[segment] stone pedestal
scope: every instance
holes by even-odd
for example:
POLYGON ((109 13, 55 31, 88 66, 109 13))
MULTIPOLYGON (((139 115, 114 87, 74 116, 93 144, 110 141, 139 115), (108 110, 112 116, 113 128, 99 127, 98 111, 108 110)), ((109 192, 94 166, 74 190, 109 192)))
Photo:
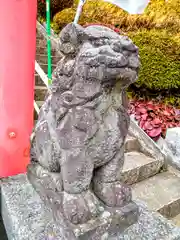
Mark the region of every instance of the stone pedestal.
MULTIPOLYGON (((87 230, 81 226, 83 231, 86 230, 86 234, 81 235, 79 231, 74 229, 74 234, 72 231, 67 225, 63 218, 59 222, 58 224, 53 221, 51 213, 40 199, 39 197, 27 180, 26 175, 21 175, 6 179, 1 181, 2 207, 2 214, 8 237, 9 240, 71 240, 75 239, 86 240, 106 240, 104 239, 113 240, 162 240, 160 239, 176 240, 180 239, 180 229, 176 227, 169 221, 162 217, 161 215, 149 212, 143 204, 139 202, 138 203, 140 214, 138 222, 127 228, 127 226, 123 225, 123 219, 126 218, 126 207, 122 215, 121 224, 115 228, 111 228, 109 223, 113 219, 108 213, 108 211, 102 215, 96 228, 96 231, 91 231, 93 224, 89 224, 89 230, 87 224, 83 226, 87 228, 87 230)), ((134 206, 132 206, 132 211, 131 215, 128 213, 129 218, 132 219, 133 217, 134 206)))

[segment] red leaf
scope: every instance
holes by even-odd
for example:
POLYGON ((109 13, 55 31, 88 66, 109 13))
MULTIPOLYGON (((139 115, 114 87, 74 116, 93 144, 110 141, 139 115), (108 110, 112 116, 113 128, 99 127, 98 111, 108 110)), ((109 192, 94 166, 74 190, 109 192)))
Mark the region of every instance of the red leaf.
POLYGON ((145 121, 141 120, 139 124, 140 128, 142 128, 142 130, 145 123, 145 121))
POLYGON ((154 105, 154 110, 159 111, 159 107, 160 108, 157 104, 155 107, 154 105))
POLYGON ((150 122, 146 121, 148 122, 145 122, 144 127, 143 125, 144 130, 152 130, 153 128, 153 127, 150 122))
POLYGON ((160 125, 162 123, 159 118, 155 118, 151 123, 154 125, 160 125))
POLYGON ((149 111, 153 111, 154 109, 154 105, 150 104, 147 105, 147 110, 149 111))
POLYGON ((156 118, 156 114, 152 112, 150 112, 149 115, 150 117, 155 118, 156 118))
POLYGON ((143 121, 147 120, 148 114, 146 113, 142 115, 141 114, 141 118, 143 121))
POLYGON ((160 126, 159 128, 151 129, 153 130, 148 130, 148 135, 151 137, 156 137, 160 135, 162 131, 160 126))
POLYGON ((155 142, 159 139, 161 135, 158 136, 153 138, 152 138, 155 142))
POLYGON ((144 103, 140 103, 137 105, 139 108, 143 108, 146 107, 146 104, 144 103))
POLYGON ((152 117, 148 117, 147 120, 149 122, 151 122, 153 120, 152 117))
POLYGON ((148 105, 153 105, 153 102, 152 101, 148 101, 147 104, 148 105))
POLYGON ((136 113, 135 118, 136 120, 140 120, 141 119, 141 115, 137 114, 136 113))
POLYGON ((146 112, 148 111, 144 108, 138 108, 137 111, 138 112, 142 114, 148 113, 146 112))
POLYGON ((173 116, 175 113, 174 109, 170 109, 170 112, 173 116))
POLYGON ((166 110, 164 110, 163 113, 165 116, 170 116, 171 115, 170 112, 169 112, 166 110))
POLYGON ((169 124, 168 124, 167 128, 171 128, 175 126, 171 123, 169 124))

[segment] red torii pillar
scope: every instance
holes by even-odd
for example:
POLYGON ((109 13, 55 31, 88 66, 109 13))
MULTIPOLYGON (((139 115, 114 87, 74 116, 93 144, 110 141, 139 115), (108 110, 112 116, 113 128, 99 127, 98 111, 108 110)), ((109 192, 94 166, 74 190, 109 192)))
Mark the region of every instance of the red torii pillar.
POLYGON ((33 126, 33 111, 34 89, 34 75, 36 40, 36 22, 37 0, 8 0, 4 1, 0 0, 0 5, 0 178, 26 172, 26 167, 29 161, 29 141, 33 126))

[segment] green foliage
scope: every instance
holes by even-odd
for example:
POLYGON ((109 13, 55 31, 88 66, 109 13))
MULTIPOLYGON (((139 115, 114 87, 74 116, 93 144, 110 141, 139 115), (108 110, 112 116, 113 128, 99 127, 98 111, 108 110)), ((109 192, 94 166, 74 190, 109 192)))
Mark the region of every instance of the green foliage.
POLYGON ((145 14, 148 15, 155 24, 157 28, 170 28, 170 29, 175 31, 179 31, 180 23, 180 0, 151 0, 151 1, 147 9, 146 10, 145 14))
MULTIPOLYGON (((155 28, 168 28, 172 30, 179 31, 180 25, 180 0, 151 0, 150 3, 146 9, 144 14, 140 15, 131 15, 126 12, 118 7, 112 4, 105 2, 102 0, 87 0, 83 8, 83 12, 80 19, 81 24, 100 22, 101 23, 117 25, 122 29, 126 31, 138 30, 140 28, 144 28, 148 29, 155 28)), ((67 14, 66 18, 67 20, 66 24, 71 22, 71 13, 68 18, 68 12, 64 13, 57 13, 58 17, 56 17, 54 21, 58 18, 58 23, 59 23, 62 17, 64 21, 64 14, 67 14)), ((73 5, 70 11, 76 11, 77 5, 80 0, 75 0, 73 5)), ((61 29, 61 27, 58 28, 61 29)))
POLYGON ((72 22, 75 16, 75 12, 74 9, 70 8, 67 8, 63 10, 54 16, 53 21, 53 30, 57 33, 59 33, 62 28, 68 23, 72 22))
MULTIPOLYGON (((148 16, 142 15, 144 16, 130 15, 126 12, 116 6, 101 0, 96 1, 92 0, 87 0, 83 8, 83 11, 80 18, 79 22, 82 26, 83 25, 87 23, 99 23, 112 24, 117 26, 123 29, 130 30, 135 29, 139 29, 140 26, 145 26, 150 27, 151 23, 147 17, 148 16)), ((65 17, 66 19, 66 24, 72 21, 71 14, 73 11, 75 15, 77 5, 77 1, 72 8, 67 11, 63 11, 56 14, 53 20, 58 26, 59 24, 59 29, 61 29, 61 22, 64 22, 65 17), (67 12, 70 11, 70 15, 69 12, 67 12)))
POLYGON ((128 34, 139 48, 141 60, 142 64, 137 84, 143 87, 143 86, 149 88, 149 89, 160 90, 174 88, 180 88, 180 38, 176 37, 177 36, 171 34, 165 30, 153 30, 155 29, 149 30, 144 29, 137 32, 132 32, 128 34))

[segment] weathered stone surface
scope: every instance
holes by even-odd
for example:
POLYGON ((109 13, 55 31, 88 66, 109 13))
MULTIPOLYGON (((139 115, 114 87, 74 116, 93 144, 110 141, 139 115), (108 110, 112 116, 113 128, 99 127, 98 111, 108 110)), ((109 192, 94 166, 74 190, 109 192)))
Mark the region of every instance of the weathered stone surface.
POLYGON ((180 162, 179 157, 175 156, 172 151, 168 145, 166 140, 165 139, 161 137, 161 138, 158 139, 157 144, 162 152, 166 155, 167 161, 169 164, 170 165, 179 170, 180 170, 180 162))
POLYGON ((167 145, 171 151, 173 155, 173 156, 179 164, 180 167, 180 127, 175 127, 177 128, 171 128, 167 130, 165 141, 166 141, 167 145))
MULTIPOLYGON (((137 219, 137 206, 132 201, 131 189, 123 183, 119 182, 124 162, 124 145, 127 134, 130 121, 127 111, 127 101, 125 91, 130 84, 136 81, 139 68, 139 60, 138 49, 126 36, 120 36, 116 33, 108 28, 100 26, 90 26, 86 28, 73 24, 68 24, 61 32, 59 39, 59 49, 65 55, 59 62, 53 74, 53 83, 40 112, 38 122, 35 128, 35 133, 31 149, 31 163, 28 167, 28 178, 42 199, 51 209, 54 215, 61 213, 68 222, 73 225, 84 224, 95 219, 101 219, 102 211, 99 210, 104 206, 104 213, 107 207, 110 213, 114 212, 110 218, 122 218, 122 214, 124 207, 130 215, 133 209, 129 206, 134 206, 135 220, 137 219)), ((94 224, 95 230, 98 224, 94 224)), ((128 220, 126 225, 129 226, 128 220)))
POLYGON ((179 214, 170 220, 174 221, 172 222, 175 224, 179 227, 180 227, 180 214, 179 214))
POLYGON ((137 138, 133 137, 134 136, 127 135, 127 137, 125 143, 125 152, 138 151, 140 150, 140 145, 137 138))
POLYGON ((135 121, 131 120, 131 122, 129 130, 129 134, 137 138, 139 143, 140 148, 139 151, 150 157, 165 163, 164 164, 163 167, 164 171, 167 170, 167 163, 169 159, 169 155, 168 157, 155 142, 137 125, 135 121))
POLYGON ((180 213, 180 178, 174 174, 169 172, 164 172, 138 183, 138 184, 133 185, 133 195, 134 199, 139 199, 145 202, 151 210, 160 212, 163 215, 168 218, 171 218, 175 216, 179 213, 180 213))
POLYGON ((129 184, 133 184, 148 178, 158 173, 162 170, 164 166, 164 162, 163 160, 159 160, 149 157, 144 154, 140 152, 139 152, 131 151, 133 152, 129 152, 125 153, 125 157, 124 164, 122 171, 122 173, 120 179, 123 182, 129 184))
POLYGON ((171 128, 167 130, 166 136, 165 140, 166 138, 167 143, 171 150, 173 154, 174 155, 180 158, 180 127, 175 127, 177 128, 171 128))
MULTIPOLYGON (((9 240, 74 240, 76 239, 71 229, 69 229, 63 217, 59 216, 59 221, 55 222, 52 216, 52 212, 48 210, 46 206, 39 197, 27 180, 26 175, 21 175, 14 177, 1 180, 2 208, 2 214, 9 240)), ((119 225, 116 229, 112 229, 109 234, 104 227, 107 220, 110 219, 108 215, 104 214, 104 223, 101 225, 102 227, 92 234, 88 232, 77 239, 84 240, 136 240, 180 240, 180 229, 176 227, 169 221, 168 221, 158 214, 153 213, 148 210, 146 206, 139 201, 136 201, 139 207, 140 215, 137 223, 124 230, 123 228, 127 228, 123 224, 119 225)), ((73 230, 77 235, 79 234, 77 229, 73 230)), ((87 226, 91 227, 91 223, 88 224, 87 226)), ((133 216, 128 214, 129 218, 133 216)))
POLYGON ((167 160, 170 165, 180 170, 180 134, 180 128, 178 127, 176 128, 171 128, 167 130, 166 137, 165 139, 161 138, 157 141, 157 144, 163 153, 167 156, 167 160))

